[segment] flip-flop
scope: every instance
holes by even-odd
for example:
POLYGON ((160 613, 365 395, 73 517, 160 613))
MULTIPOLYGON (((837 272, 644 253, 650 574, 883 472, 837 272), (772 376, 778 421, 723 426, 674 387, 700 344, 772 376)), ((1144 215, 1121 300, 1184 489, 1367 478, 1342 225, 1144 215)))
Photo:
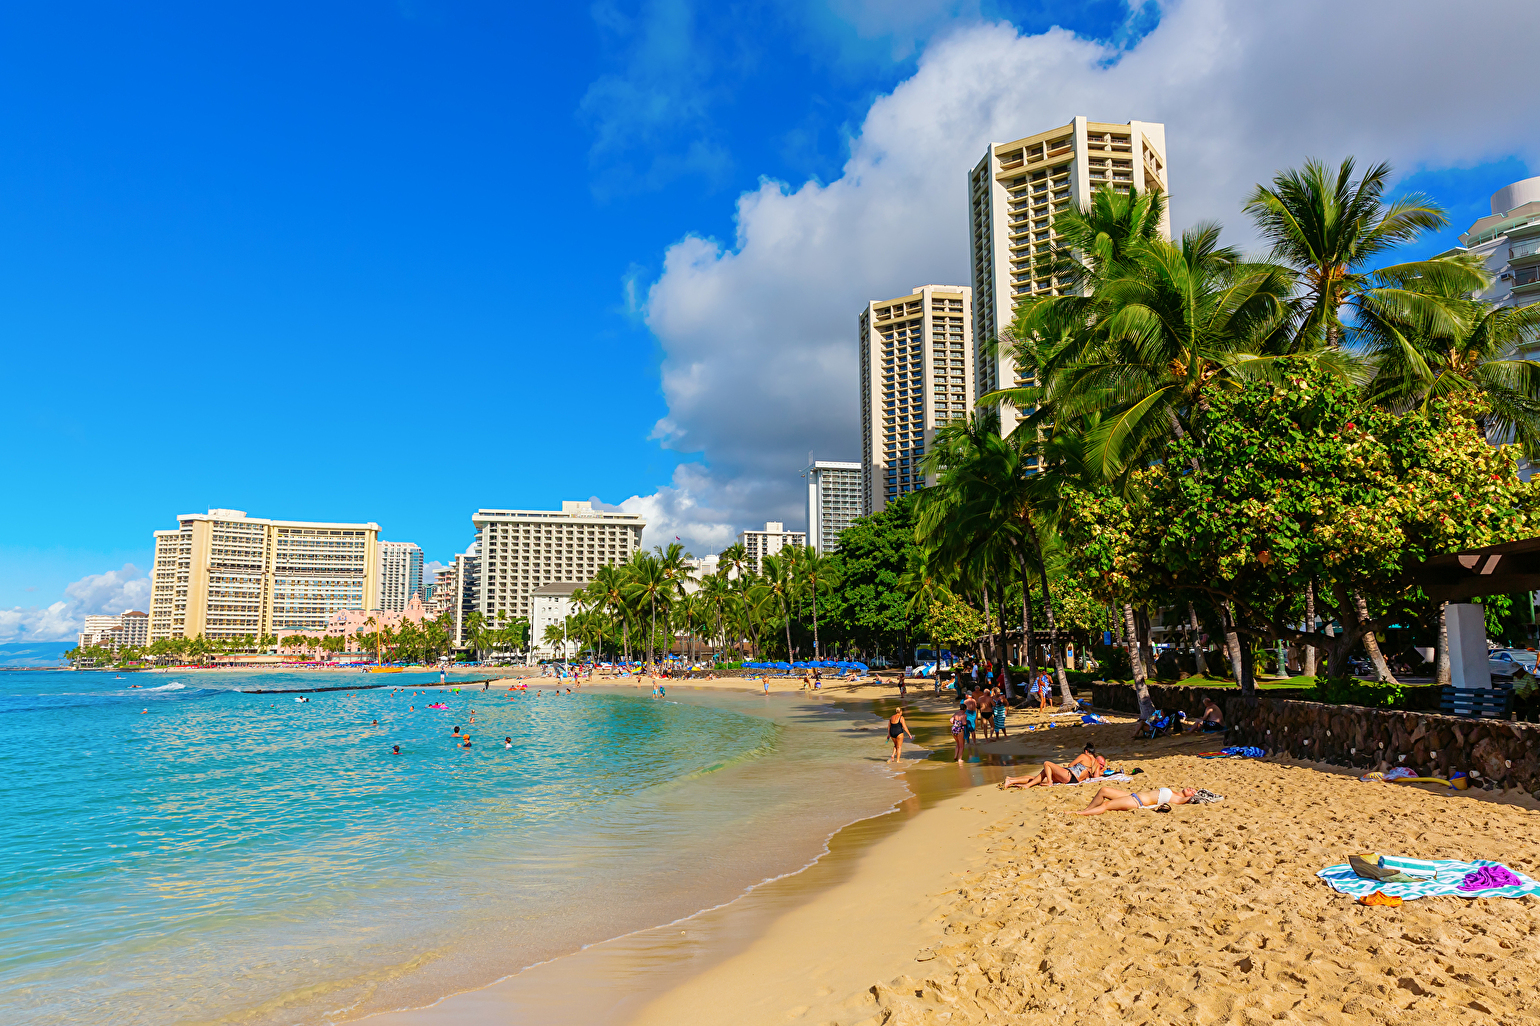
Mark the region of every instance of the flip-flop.
POLYGON ((1168 813, 1172 811, 1172 808, 1170 804, 1163 803, 1157 807, 1154 811, 1158 813, 1168 813))
POLYGON ((1373 906, 1397 907, 1403 904, 1403 899, 1398 896, 1388 895, 1380 891, 1376 891, 1357 900, 1357 904, 1373 906))

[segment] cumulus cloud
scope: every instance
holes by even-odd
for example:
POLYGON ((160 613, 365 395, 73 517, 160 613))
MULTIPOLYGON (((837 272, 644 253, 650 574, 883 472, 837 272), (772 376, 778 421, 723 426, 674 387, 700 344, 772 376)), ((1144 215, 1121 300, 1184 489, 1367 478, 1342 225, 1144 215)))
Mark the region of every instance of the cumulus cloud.
POLYGON ((94 614, 118 614, 133 609, 148 611, 151 588, 150 580, 132 564, 126 564, 120 569, 87 576, 67 585, 64 590, 64 598, 45 607, 17 607, 0 611, 0 642, 45 641, 73 641, 84 623, 84 616, 94 614))
POLYGON ((730 243, 689 234, 669 248, 645 301, 645 320, 663 347, 662 384, 669 409, 653 434, 665 446, 703 459, 679 468, 669 486, 621 504, 659 518, 650 540, 679 535, 703 549, 765 519, 803 523, 801 472, 809 449, 824 460, 860 458, 856 318, 866 301, 900 295, 924 283, 970 284, 965 177, 990 142, 1005 142, 1085 115, 1095 120, 1165 122, 1174 226, 1220 218, 1236 244, 1252 243, 1239 207, 1252 185, 1308 156, 1391 161, 1401 168, 1468 164, 1509 154, 1540 156, 1540 136, 1514 128, 1532 123, 1539 104, 1528 81, 1534 44, 1540 40, 1540 6, 1528 1, 1486 3, 1476 18, 1468 7, 1427 0, 1355 4, 1321 0, 1269 6, 1240 0, 1186 0, 1165 5, 1159 26, 1128 50, 1087 40, 1058 29, 1028 36, 1005 24, 971 24, 930 43, 914 75, 870 106, 840 178, 795 187, 769 180, 737 200, 737 235, 730 243))

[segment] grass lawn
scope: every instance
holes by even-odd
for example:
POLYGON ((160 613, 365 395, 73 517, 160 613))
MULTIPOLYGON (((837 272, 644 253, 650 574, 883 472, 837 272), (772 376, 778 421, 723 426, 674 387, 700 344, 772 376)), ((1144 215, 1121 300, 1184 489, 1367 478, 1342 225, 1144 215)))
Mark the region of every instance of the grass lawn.
MULTIPOLYGON (((1200 687, 1218 690, 1231 689, 1238 689, 1239 685, 1227 678, 1215 678, 1199 675, 1177 680, 1159 680, 1151 679, 1150 683, 1158 685, 1200 687)), ((1314 677, 1301 676, 1286 679, 1270 678, 1258 678, 1256 684, 1257 690, 1312 688, 1316 682, 1314 677)), ((1132 681, 1109 681, 1109 683, 1132 683, 1132 681)))

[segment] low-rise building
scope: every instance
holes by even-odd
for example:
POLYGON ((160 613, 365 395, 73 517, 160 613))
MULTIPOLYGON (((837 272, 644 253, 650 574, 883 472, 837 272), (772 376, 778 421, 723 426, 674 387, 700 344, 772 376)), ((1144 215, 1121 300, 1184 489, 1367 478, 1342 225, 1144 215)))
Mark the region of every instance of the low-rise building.
POLYGON ((761 561, 764 556, 773 555, 790 546, 800 547, 806 545, 807 535, 803 532, 784 530, 784 522, 767 522, 763 531, 745 530, 738 535, 739 542, 745 549, 750 567, 757 574, 761 569, 761 561))
POLYGON ((560 629, 576 610, 574 595, 585 587, 584 582, 551 582, 530 591, 531 648, 536 658, 555 659, 569 659, 578 651, 580 639, 569 637, 565 646, 551 644, 545 640, 546 629, 554 625, 560 629))

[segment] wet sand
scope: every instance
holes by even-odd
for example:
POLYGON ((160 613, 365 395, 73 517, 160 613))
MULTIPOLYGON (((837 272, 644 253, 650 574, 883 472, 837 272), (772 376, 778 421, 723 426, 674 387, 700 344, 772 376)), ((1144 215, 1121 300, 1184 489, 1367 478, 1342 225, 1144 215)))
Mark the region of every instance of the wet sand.
MULTIPOLYGON (((844 829, 815 866, 692 919, 591 947, 423 1011, 375 1017, 379 1026, 435 1026, 442 1023, 818 1024, 832 1026, 1051 1021, 1061 1024, 1287 1022, 1376 1023, 1519 1023, 1540 1016, 1540 901, 1425 897, 1394 909, 1361 907, 1315 878, 1315 871, 1362 850, 1431 858, 1489 858, 1540 877, 1540 804, 1528 796, 1366 783, 1330 767, 1275 761, 1197 758, 1221 742, 1201 735, 1134 742, 1128 716, 1111 724, 1022 731, 1054 719, 1034 710, 1010 714, 1008 741, 983 744, 984 761, 960 765, 943 758, 909 762, 907 778, 916 795, 897 812, 844 829), (1120 769, 1139 768, 1137 788, 1198 786, 1227 796, 1221 804, 1089 817, 1067 815, 1091 800, 1096 784, 1004 792, 992 786, 1016 763, 1072 759, 1089 740, 1120 769)), ((895 687, 828 687, 808 699, 871 707, 874 746, 887 743, 878 716, 896 705, 895 687)), ((924 690, 906 704, 917 736, 938 748, 951 748, 942 723, 952 704, 924 690)), ((773 681, 772 693, 803 700, 798 681, 773 681)), ((744 687, 741 680, 666 683, 666 687, 744 687)))

